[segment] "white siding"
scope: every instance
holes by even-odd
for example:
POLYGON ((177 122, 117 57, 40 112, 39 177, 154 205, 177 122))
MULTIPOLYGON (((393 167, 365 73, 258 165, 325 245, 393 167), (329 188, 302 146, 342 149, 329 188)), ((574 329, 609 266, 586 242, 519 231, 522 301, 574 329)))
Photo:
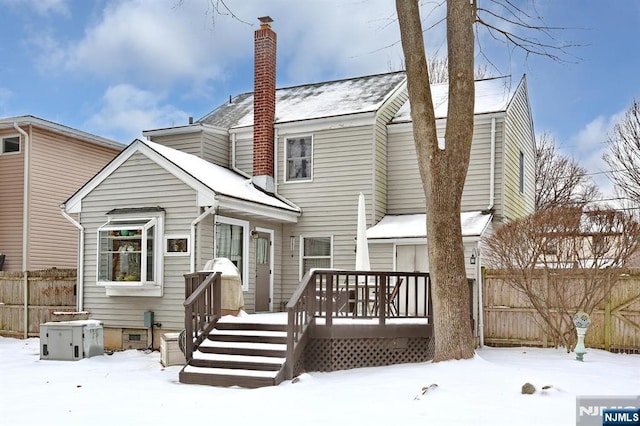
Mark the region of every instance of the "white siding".
MULTIPOLYGON (((388 202, 387 214, 405 214, 424 213, 426 209, 425 197, 418 166, 413 138, 412 128, 410 124, 389 125, 389 140, 387 172, 388 186, 387 198, 388 202)), ((489 206, 491 121, 490 117, 476 117, 471 152, 470 162, 462 197, 462 211, 471 211, 484 210, 489 206)), ((496 121, 496 169, 500 168, 498 163, 501 156, 501 141, 503 137, 503 119, 499 117, 496 121)), ((439 137, 444 137, 444 121, 440 120, 437 124, 439 137)), ((499 189, 500 175, 496 171, 496 189, 499 189)), ((497 190, 496 195, 496 208, 499 195, 497 190)))
POLYGON ((154 136, 150 139, 156 143, 200 157, 202 157, 202 133, 199 131, 187 134, 179 134, 158 136, 154 136))
POLYGON ((508 109, 508 117, 505 125, 504 180, 504 221, 524 216, 533 212, 535 207, 535 141, 525 81, 523 80, 512 100, 508 109), (525 165, 524 172, 524 193, 520 192, 519 184, 520 180, 520 151, 524 154, 525 165))
POLYGON ((90 312, 93 318, 103 321, 106 327, 143 328, 143 313, 148 310, 155 311, 155 320, 161 323, 164 329, 182 329, 184 320, 184 281, 183 274, 189 272, 189 256, 164 256, 164 293, 162 297, 107 297, 105 289, 96 285, 97 229, 108 220, 105 213, 115 208, 161 207, 165 210, 165 234, 184 234, 190 232, 190 223, 200 214, 196 204, 196 192, 140 153, 136 153, 83 199, 82 223, 86 230, 84 269, 84 308, 90 312))
POLYGON ((230 165, 230 141, 227 133, 205 131, 203 134, 203 153, 202 158, 217 165, 228 168, 230 165))
POLYGON ((248 137, 242 137, 238 136, 236 139, 235 149, 236 153, 235 163, 235 167, 249 175, 253 175, 253 140, 250 136, 248 137))
POLYGON ((278 153, 279 165, 278 170, 279 194, 294 202, 301 208, 303 213, 297 225, 284 225, 285 240, 294 235, 296 244, 294 252, 290 252, 288 239, 283 259, 283 291, 286 297, 292 294, 299 282, 299 236, 333 236, 333 266, 337 268, 353 269, 355 265, 355 255, 354 250, 357 219, 358 193, 364 193, 368 210, 368 226, 372 225, 371 220, 373 163, 372 159, 373 153, 372 143, 373 125, 319 131, 313 132, 313 182, 284 182, 284 138, 291 135, 280 135, 278 142, 278 153))
POLYGON ((374 207, 371 213, 374 219, 374 223, 378 221, 387 213, 388 203, 388 188, 387 184, 388 180, 387 170, 388 152, 388 124, 393 118, 398 109, 405 103, 408 98, 408 93, 405 86, 376 114, 375 137, 375 155, 374 159, 375 163, 374 188, 374 207))

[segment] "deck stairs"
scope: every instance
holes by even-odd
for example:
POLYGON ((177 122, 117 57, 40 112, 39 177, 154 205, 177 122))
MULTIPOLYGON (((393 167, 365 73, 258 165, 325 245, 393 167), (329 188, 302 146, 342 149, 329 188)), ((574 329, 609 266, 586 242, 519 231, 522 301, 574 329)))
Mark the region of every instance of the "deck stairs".
POLYGON ((224 321, 228 317, 223 317, 205 340, 193 354, 193 359, 181 370, 179 379, 181 383, 213 385, 214 386, 236 386, 250 388, 278 385, 283 380, 286 351, 286 324, 267 322, 258 322, 231 320, 224 321))

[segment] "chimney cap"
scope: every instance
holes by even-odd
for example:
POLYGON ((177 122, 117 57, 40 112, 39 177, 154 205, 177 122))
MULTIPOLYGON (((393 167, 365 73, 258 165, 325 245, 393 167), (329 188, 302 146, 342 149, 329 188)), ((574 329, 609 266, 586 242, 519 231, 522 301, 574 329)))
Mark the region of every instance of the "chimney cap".
POLYGON ((274 21, 273 20, 270 16, 264 16, 258 18, 261 23, 261 29, 270 28, 270 23, 274 21))

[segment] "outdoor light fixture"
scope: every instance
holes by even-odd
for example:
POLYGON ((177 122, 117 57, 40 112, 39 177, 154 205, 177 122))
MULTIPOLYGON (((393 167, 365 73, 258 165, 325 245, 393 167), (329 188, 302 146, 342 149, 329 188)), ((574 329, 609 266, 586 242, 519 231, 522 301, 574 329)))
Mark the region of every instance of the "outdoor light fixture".
POLYGON ((472 252, 470 259, 470 263, 471 265, 475 265, 476 264, 476 260, 475 249, 474 252, 472 252))
POLYGON ((293 236, 290 236, 290 250, 292 253, 295 249, 295 236, 291 235, 293 236))
POLYGON ((259 237, 258 233, 255 228, 254 228, 250 230, 250 234, 251 238, 256 239, 260 238, 259 237))

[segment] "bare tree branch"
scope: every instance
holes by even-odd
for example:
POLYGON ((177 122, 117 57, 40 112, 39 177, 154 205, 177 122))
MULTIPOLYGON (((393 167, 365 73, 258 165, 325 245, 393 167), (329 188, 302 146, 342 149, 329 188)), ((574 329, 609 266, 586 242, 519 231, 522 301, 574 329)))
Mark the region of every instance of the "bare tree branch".
POLYGON ((627 197, 637 204, 640 204, 640 102, 634 101, 621 120, 614 126, 613 133, 607 140, 608 150, 603 156, 603 158, 610 168, 609 177, 619 190, 627 197))
POLYGON ((540 210, 553 207, 568 206, 574 206, 583 207, 600 197, 598 188, 588 174, 587 170, 579 165, 575 160, 561 154, 557 151, 553 137, 548 133, 544 133, 538 137, 536 142, 535 175, 536 190, 535 197, 536 210, 540 210))

